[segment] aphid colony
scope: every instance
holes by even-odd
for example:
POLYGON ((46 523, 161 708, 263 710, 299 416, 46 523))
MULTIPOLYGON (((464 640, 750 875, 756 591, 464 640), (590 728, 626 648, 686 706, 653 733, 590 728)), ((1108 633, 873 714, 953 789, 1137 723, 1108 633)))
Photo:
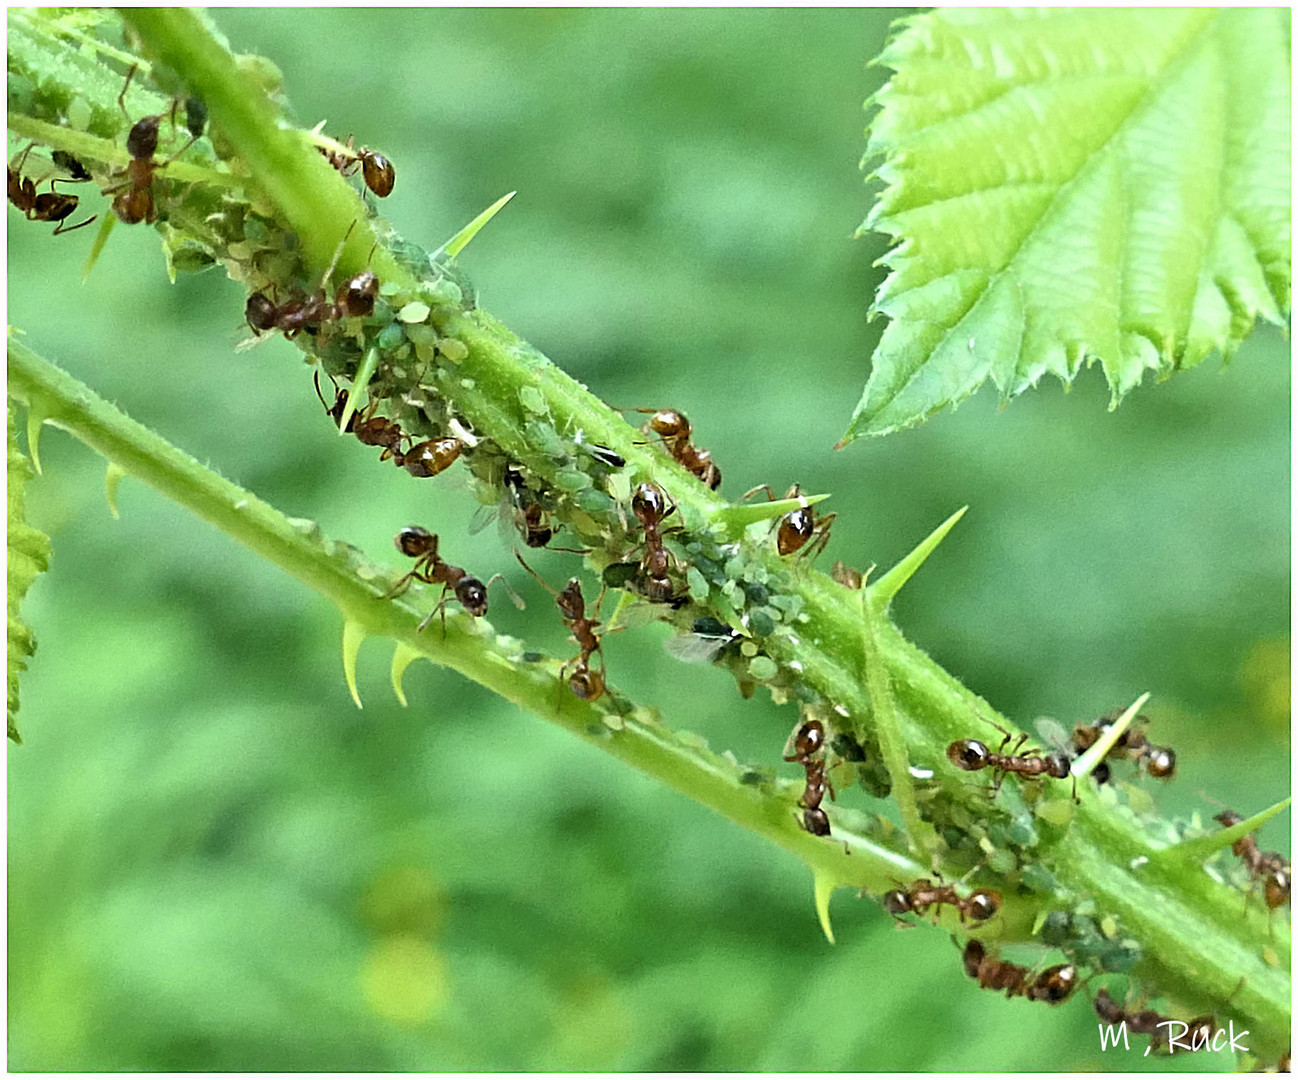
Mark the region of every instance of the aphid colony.
MULTIPOLYGON (((168 112, 148 115, 132 123, 126 138, 126 149, 130 159, 124 169, 110 175, 111 182, 100 194, 113 196, 111 211, 124 224, 153 224, 158 218, 156 177, 205 133, 208 109, 195 98, 177 99, 168 112), (163 161, 156 160, 162 122, 166 119, 174 132, 177 128, 177 115, 182 107, 188 140, 163 161)), ((53 151, 53 166, 68 175, 47 175, 36 181, 22 174, 34 144, 29 144, 8 166, 8 200, 30 220, 55 223, 54 235, 75 230, 96 221, 98 214, 71 226, 66 222, 77 210, 80 197, 57 190, 56 183, 87 182, 93 177, 84 164, 65 151, 53 151), (41 194, 37 189, 48 181, 50 191, 41 194)), ((360 171, 366 188, 381 198, 391 194, 395 184, 395 168, 385 156, 367 147, 354 148, 351 135, 345 144, 316 145, 318 150, 343 177, 360 171)), ((249 322, 258 330, 281 329, 291 336, 314 322, 340 317, 314 298, 296 298, 277 308, 267 300, 258 305, 255 322, 250 300, 249 322)), ((139 67, 132 64, 116 102, 130 123, 125 98, 139 67)), ((341 292, 335 304, 344 305, 341 292)))

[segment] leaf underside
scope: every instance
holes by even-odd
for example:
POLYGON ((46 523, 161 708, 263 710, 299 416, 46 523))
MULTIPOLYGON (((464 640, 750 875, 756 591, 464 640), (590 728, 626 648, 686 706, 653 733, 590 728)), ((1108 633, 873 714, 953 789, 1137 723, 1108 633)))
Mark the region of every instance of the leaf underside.
POLYGON ((48 569, 51 551, 49 539, 42 533, 28 525, 25 520, 24 486, 33 469, 17 447, 14 419, 10 410, 7 423, 8 591, 7 607, 8 637, 8 690, 7 694, 8 732, 10 739, 20 742, 16 726, 16 716, 19 705, 19 675, 26 667, 26 659, 34 653, 36 642, 31 630, 18 618, 21 601, 38 574, 48 569))
POLYGON ((890 318, 876 351, 871 376, 843 441, 904 429, 967 397, 990 376, 1005 403, 1049 372, 1070 383, 1084 362, 1100 361, 1109 384, 1112 408, 1152 369, 1162 378, 1220 351, 1227 361, 1259 316, 1279 324, 1290 303, 1289 20, 1285 9, 1096 9, 1085 10, 944 9, 907 19, 878 60, 896 73, 876 97, 865 160, 885 186, 860 232, 879 230, 897 242, 881 261, 891 270, 871 309, 890 318))

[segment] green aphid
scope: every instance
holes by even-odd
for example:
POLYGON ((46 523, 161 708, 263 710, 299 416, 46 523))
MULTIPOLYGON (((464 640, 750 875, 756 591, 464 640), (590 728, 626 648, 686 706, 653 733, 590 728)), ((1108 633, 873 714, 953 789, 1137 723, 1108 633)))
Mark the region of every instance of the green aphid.
POLYGON ((776 624, 766 609, 759 608, 749 612, 747 625, 749 630, 756 636, 761 637, 768 636, 774 632, 776 624))
POLYGON ((613 499, 603 492, 592 487, 579 491, 574 498, 575 503, 583 510, 598 517, 610 514, 615 510, 615 504, 613 499))

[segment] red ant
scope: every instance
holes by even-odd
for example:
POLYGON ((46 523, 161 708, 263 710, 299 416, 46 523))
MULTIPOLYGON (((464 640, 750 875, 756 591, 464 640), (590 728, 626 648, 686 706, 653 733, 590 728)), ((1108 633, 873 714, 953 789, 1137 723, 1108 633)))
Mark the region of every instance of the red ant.
MULTIPOLYGON (((1254 837, 1249 833, 1233 842, 1231 852, 1241 859, 1253 880, 1262 880, 1265 900, 1269 910, 1275 910, 1290 901, 1291 863, 1277 852, 1261 852, 1254 837)), ((1213 818, 1226 829, 1246 820, 1234 811, 1227 809, 1213 818)))
MULTIPOLYGON (((152 223, 157 219, 152 186, 155 173, 173 162, 200 137, 206 118, 206 109, 196 102, 199 108, 186 111, 191 133, 189 140, 166 161, 159 163, 153 159, 158 147, 159 127, 166 113, 143 117, 129 130, 126 146, 131 159, 122 175, 127 178, 121 183, 104 190, 104 194, 121 191, 112 202, 112 210, 124 224, 152 223)), ((124 99, 139 65, 133 64, 118 97, 118 105, 129 121, 124 99)), ((171 121, 174 128, 176 107, 180 102, 174 102, 171 112, 171 121)))
POLYGON ((403 593, 413 581, 443 585, 442 597, 417 628, 417 632, 423 631, 440 610, 445 635, 445 607, 448 601, 447 593, 452 592, 468 614, 475 617, 483 617, 488 611, 488 589, 499 579, 510 593, 517 607, 523 608, 524 604, 500 574, 495 575, 485 584, 459 567, 454 566, 441 559, 438 553, 438 537, 420 526, 409 526, 401 530, 394 539, 394 544, 401 553, 417 560, 413 568, 387 593, 376 599, 390 599, 403 593))
MULTIPOLYGON (((278 305, 263 291, 254 292, 248 299, 245 310, 245 318, 256 334, 279 329, 290 339, 305 330, 314 334, 322 323, 340 320, 345 317, 363 317, 372 314, 379 289, 378 279, 373 272, 366 270, 355 275, 339 287, 332 302, 328 300, 323 287, 312 297, 298 296, 278 305)), ((331 263, 325 281, 334 267, 331 263)))
MULTIPOLYGON (((595 628, 601 625, 597 618, 587 618, 585 614, 585 602, 578 577, 571 578, 563 590, 557 592, 530 567, 516 550, 515 556, 526 571, 544 588, 554 596, 562 617, 580 648, 579 656, 565 663, 560 674, 560 682, 571 664, 574 670, 567 683, 574 695, 584 701, 593 701, 602 696, 606 688, 602 647, 599 635, 595 633, 595 628), (592 670, 589 661, 598 651, 602 665, 599 671, 592 670)), ((596 601, 594 613, 597 617, 604 593, 603 589, 596 601)))
POLYGON ((903 914, 923 915, 927 908, 948 905, 956 907, 962 924, 968 919, 979 922, 989 920, 1001 908, 1002 900, 999 892, 989 889, 976 891, 967 898, 960 897, 953 886, 942 883, 935 885, 930 879, 920 878, 903 889, 889 891, 882 899, 883 908, 896 918, 903 914))
POLYGON ((66 221, 76 210, 79 204, 78 196, 58 192, 55 187, 56 179, 50 179, 50 192, 37 194, 37 184, 21 175, 21 170, 34 144, 30 143, 8 167, 8 200, 30 220, 57 223, 52 235, 69 232, 89 224, 97 219, 97 214, 75 225, 67 225, 66 221))
POLYGON ((1216 1029, 1214 1017, 1210 1015, 1196 1018, 1188 1022, 1167 1018, 1152 1010, 1147 1009, 1134 1012, 1129 1012, 1112 999, 1105 987, 1097 992, 1094 1004, 1095 1012, 1102 1022, 1111 1026, 1125 1024, 1132 1033, 1151 1035, 1150 1050, 1169 1049, 1171 1040, 1186 1034, 1190 1036, 1190 1050, 1195 1051, 1208 1048, 1216 1029), (1171 1032, 1171 1025, 1181 1025, 1185 1030, 1174 1037, 1171 1032))
POLYGON ((832 785, 827 778, 824 754, 824 728, 819 720, 810 720, 800 725, 794 736, 794 755, 784 757, 785 762, 797 762, 806 769, 806 787, 798 803, 804 810, 801 821, 802 827, 813 836, 831 836, 830 824, 826 811, 820 807, 827 788, 832 799, 836 798, 832 785))
POLYGON ((666 495, 652 483, 641 483, 636 489, 632 501, 632 510, 645 532, 646 553, 642 560, 640 569, 645 579, 645 592, 650 601, 656 603, 667 603, 673 599, 674 588, 668 574, 673 557, 662 541, 661 522, 677 510, 675 506, 667 507, 666 495))
POLYGON ((353 149, 353 136, 349 135, 343 151, 336 151, 323 146, 317 146, 318 150, 342 176, 352 176, 359 167, 361 171, 366 187, 378 197, 386 197, 393 191, 395 183, 395 168, 386 157, 366 147, 353 149))
POLYGON ((1041 1001, 1053 1005, 1061 1003, 1071 995, 1078 983, 1078 969, 1072 964, 1056 965, 1033 976, 1028 968, 988 955, 982 942, 970 938, 963 951, 963 960, 966 973, 978 981, 980 987, 996 991, 1005 990, 1007 997, 1023 996, 1034 1001, 1041 1001))
MULTIPOLYGON (((782 557, 797 553, 815 536, 816 542, 805 551, 803 557, 809 555, 814 559, 827 545, 832 524, 836 518, 836 512, 817 516, 810 507, 800 507, 780 518, 777 535, 777 552, 782 557)), ((740 501, 744 501, 759 491, 765 491, 769 501, 776 501, 772 489, 764 483, 747 491, 740 501)), ((800 485, 795 483, 784 496, 785 500, 799 497, 801 493, 800 485)))
POLYGON ((718 489, 722 479, 720 470, 713 460, 710 452, 691 444, 692 427, 684 414, 674 410, 635 409, 634 411, 652 414, 644 429, 646 433, 651 432, 659 436, 671 457, 713 490, 718 489))
MULTIPOLYGON (((398 423, 378 415, 363 416, 354 412, 348 420, 345 430, 353 434, 362 444, 383 447, 380 461, 401 456, 401 442, 410 437, 403 433, 398 423)), ((317 396, 336 425, 340 423, 349 399, 349 391, 345 388, 336 390, 335 403, 329 407, 320 391, 317 370, 313 380, 317 396)))
MULTIPOLYGON (((1135 724, 1148 724, 1148 717, 1138 715, 1131 726, 1123 732, 1110 751, 1110 755, 1123 752, 1138 766, 1142 764, 1149 775, 1159 779, 1170 779, 1175 773, 1176 758, 1173 748, 1155 746, 1149 742, 1142 730, 1136 730, 1135 724)), ((1118 714, 1112 714, 1093 720, 1076 722, 1071 741, 1079 753, 1089 749, 1117 719, 1118 714)), ((1107 759, 1099 763, 1091 774, 1098 785, 1108 782, 1112 773, 1107 759)))
MULTIPOLYGON (((1006 735, 998 752, 992 752, 980 741, 972 739, 957 740, 947 747, 947 758, 956 766, 966 771, 976 771, 990 767, 997 773, 992 789, 993 796, 1000 788, 1006 775, 1012 773, 1026 779, 1034 779, 1046 776, 1057 779, 1064 779, 1070 776, 1071 764, 1067 756, 1058 752, 1043 755, 1040 750, 1030 750, 1021 755, 1017 753, 1029 736, 1023 733, 1008 754, 1002 752, 1013 736, 998 725, 994 725, 1006 735)), ((1077 801, 1075 779, 1072 798, 1077 801)))

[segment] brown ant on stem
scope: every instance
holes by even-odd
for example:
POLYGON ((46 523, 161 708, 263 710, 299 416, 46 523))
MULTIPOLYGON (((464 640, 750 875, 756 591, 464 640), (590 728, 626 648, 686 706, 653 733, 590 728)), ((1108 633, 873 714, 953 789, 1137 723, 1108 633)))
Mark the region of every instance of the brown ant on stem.
POLYGON ((8 166, 8 200, 30 220, 55 223, 54 235, 72 231, 96 221, 98 214, 74 225, 66 225, 66 220, 75 213, 79 203, 79 197, 58 191, 55 187, 56 179, 49 179, 50 192, 38 193, 36 183, 22 176, 21 171, 35 142, 29 144, 8 166))
MULTIPOLYGON (((168 114, 164 113, 144 117, 132 125, 127 137, 126 147, 131 159, 122 175, 126 177, 123 182, 103 190, 105 195, 120 191, 112 203, 113 212, 124 224, 153 223, 157 217, 153 189, 155 174, 174 161, 199 138, 206 120, 206 108, 192 99, 194 105, 187 108, 190 139, 165 161, 160 163, 154 160, 158 145, 160 123, 168 114)), ((128 88, 138 68, 138 64, 132 64, 117 100, 123 115, 129 119, 124 100, 128 88)), ((178 101, 173 103, 170 115, 173 128, 178 101)))
MULTIPOLYGON (((1232 842, 1231 852, 1241 859, 1254 881, 1262 881, 1267 908, 1272 911, 1291 901, 1291 862, 1277 852, 1261 852, 1252 834, 1247 834, 1232 842)), ((1246 820, 1234 811, 1227 809, 1213 818, 1227 829, 1246 820)))
MULTIPOLYGON (((1022 734, 1008 754, 1003 752, 1013 736, 998 725, 993 725, 1005 735, 998 752, 992 752, 980 741, 972 739, 957 740, 949 745, 946 752, 949 762, 966 771, 976 771, 991 767, 996 775, 991 789, 993 797, 999 790, 1005 777, 1012 773, 1024 779, 1037 779, 1045 777, 1064 779, 1071 775, 1071 764, 1067 756, 1060 752, 1045 754, 1036 749, 1019 754, 1019 750, 1029 736, 1022 734)), ((1072 798, 1077 802, 1075 777, 1072 798)))
POLYGON ((634 409, 636 412, 653 414, 643 429, 646 434, 651 433, 660 437, 665 448, 671 457, 713 490, 718 489, 722 481, 721 471, 712 459, 710 452, 691 443, 692 427, 685 415, 675 410, 634 409))
POLYGON ((821 806, 827 788, 832 800, 836 798, 832 784, 827 778, 824 751, 824 728, 819 720, 810 720, 800 725, 794 735, 794 754, 784 757, 785 762, 796 762, 806 769, 806 787, 798 802, 804 811, 801 818, 801 826, 814 836, 831 836, 830 823, 826 812, 821 806))
POLYGON ((1033 976, 1029 969, 988 954, 981 941, 970 938, 963 951, 963 961, 966 974, 977 980, 981 988, 997 991, 1005 990, 1007 997, 1023 996, 1030 1000, 1045 1002, 1052 1005, 1061 1003, 1071 995, 1078 983, 1078 969, 1072 964, 1055 965, 1033 976))
POLYGON ((366 147, 353 148, 353 136, 349 134, 347 141, 342 150, 334 150, 318 144, 317 149, 336 170, 344 177, 353 175, 357 169, 361 169, 364 182, 367 188, 380 198, 390 196, 395 184, 395 168, 386 157, 366 147))
POLYGON ((650 602, 667 603, 673 600, 674 588, 668 575, 673 559, 662 539, 661 523, 677 509, 674 505, 668 509, 666 495, 652 483, 641 483, 636 489, 632 499, 632 511, 644 530, 646 549, 640 568, 645 580, 645 592, 650 602))
POLYGON ((445 635, 445 608, 451 592, 470 616, 479 617, 486 615, 488 608, 488 588, 498 580, 504 584, 516 606, 522 610, 525 605, 500 574, 493 576, 485 585, 462 568, 451 565, 438 555, 438 537, 420 526, 409 526, 401 530, 394 539, 394 544, 401 553, 416 560, 414 567, 397 582, 389 592, 378 598, 385 600, 401 595, 414 580, 428 584, 443 584, 443 593, 438 602, 417 627, 417 632, 422 632, 440 610, 445 635))
POLYGON ((1146 1034, 1151 1037, 1150 1050, 1156 1052, 1161 1049, 1170 1050, 1171 1042, 1185 1035, 1190 1035, 1190 1050, 1195 1051, 1209 1048, 1216 1029, 1215 1018, 1210 1015, 1196 1018, 1188 1022, 1167 1018, 1152 1010, 1128 1011, 1109 995, 1107 988, 1102 988, 1097 992, 1094 1004, 1095 1012, 1102 1022, 1111 1026, 1125 1024, 1129 1031, 1139 1034, 1146 1034), (1180 1025, 1184 1030, 1173 1036, 1171 1029, 1173 1025, 1180 1025))
MULTIPOLYGON (((401 456, 401 442, 410 437, 403 433, 398 423, 379 415, 363 415, 355 412, 349 417, 345 430, 353 435, 364 445, 383 447, 380 461, 401 456)), ((349 393, 346 388, 338 389, 335 383, 336 397, 332 407, 326 403, 320 390, 317 370, 313 380, 317 396, 336 425, 341 423, 349 398, 349 393)))
POLYGON ((975 891, 967 898, 960 897, 954 887, 945 883, 935 884, 928 878, 921 878, 902 889, 888 891, 881 900, 884 909, 900 921, 899 916, 905 914, 923 915, 929 907, 939 908, 945 904, 956 908, 962 923, 970 920, 981 922, 991 918, 1001 908, 1002 898, 999 892, 989 889, 975 891))
MULTIPOLYGON (((1110 779, 1111 771, 1107 758, 1116 754, 1123 753, 1138 766, 1143 766, 1148 775, 1160 779, 1171 779, 1175 773, 1176 757, 1173 748, 1155 746, 1149 742, 1142 730, 1137 730, 1135 724, 1148 724, 1148 717, 1139 714, 1118 739, 1104 760, 1091 773, 1097 784, 1104 784, 1110 779)), ((1112 714, 1089 721, 1078 721, 1074 726, 1071 741, 1079 754, 1086 751, 1099 740, 1120 714, 1112 714)))
MULTIPOLYGON (((782 516, 779 521, 777 535, 777 552, 782 557, 794 554, 803 548, 815 536, 816 540, 802 555, 814 559, 827 545, 832 524, 836 519, 836 512, 817 516, 812 508, 804 506, 782 516)), ((776 501, 772 489, 765 483, 747 491, 740 501, 744 501, 760 491, 765 491, 769 501, 776 501)), ((784 496, 785 500, 799 497, 801 493, 800 485, 795 483, 784 496)))
MULTIPOLYGON (((568 679, 569 688, 576 697, 584 701, 594 701, 604 694, 606 686, 601 638, 594 629, 601 625, 596 617, 588 618, 585 613, 585 602, 578 577, 571 578, 563 590, 557 592, 527 564, 519 552, 514 551, 516 558, 526 571, 554 597, 563 619, 580 649, 579 655, 565 663, 560 673, 560 683, 571 664, 573 673, 568 679), (601 664, 600 671, 591 670, 590 659, 595 653, 599 653, 601 664)), ((604 594, 603 588, 594 606, 594 615, 597 616, 604 594)))

